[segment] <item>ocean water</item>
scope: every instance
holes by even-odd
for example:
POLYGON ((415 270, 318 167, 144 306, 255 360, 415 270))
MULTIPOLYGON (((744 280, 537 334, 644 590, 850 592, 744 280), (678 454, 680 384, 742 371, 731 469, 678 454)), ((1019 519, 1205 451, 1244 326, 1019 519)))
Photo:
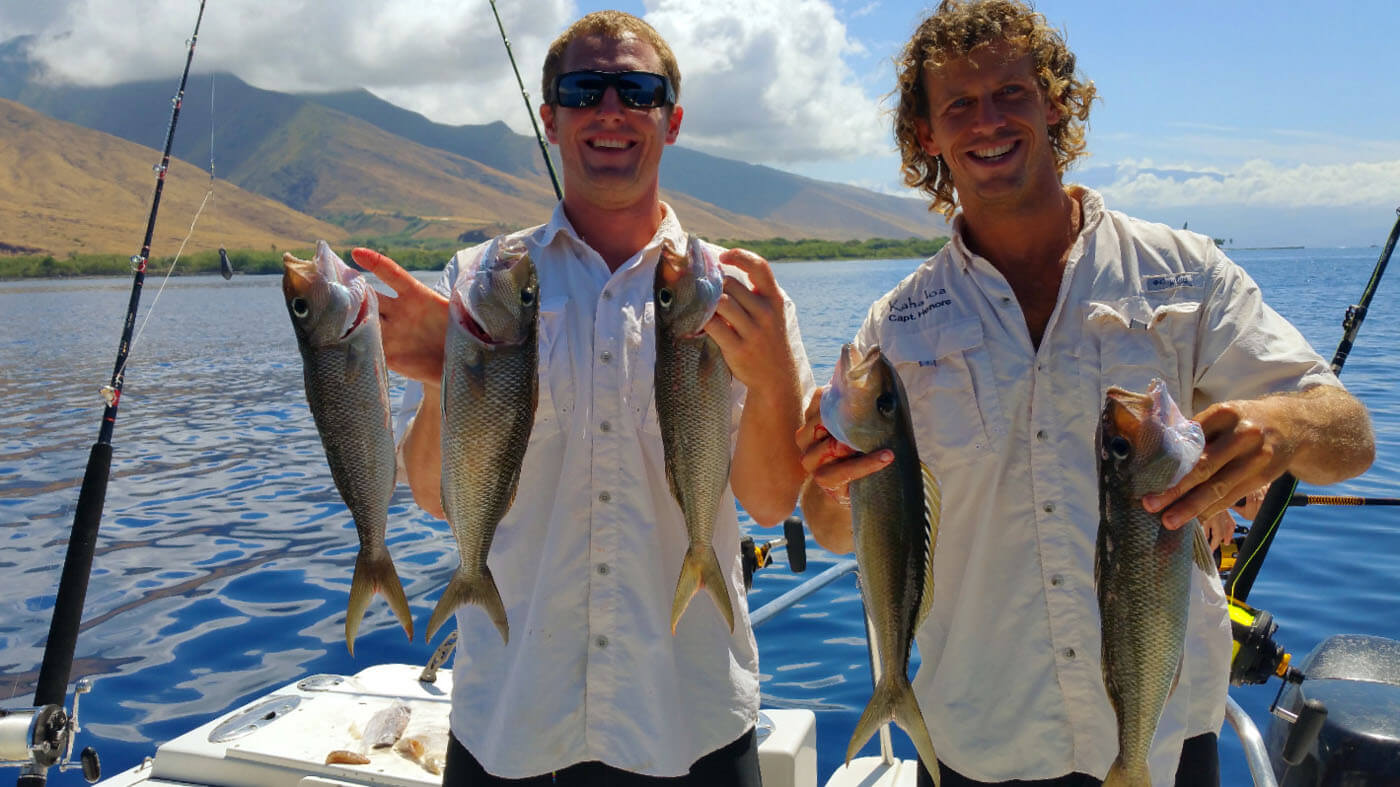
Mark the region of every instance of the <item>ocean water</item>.
MULTIPOLYGON (((108 775, 131 767, 163 741, 306 673, 352 673, 376 661, 423 663, 432 652, 427 644, 407 641, 384 603, 371 604, 351 659, 343 641, 343 615, 357 542, 351 521, 331 481, 302 390, 300 363, 275 276, 173 278, 157 300, 158 276, 147 279, 141 313, 153 315, 135 345, 116 427, 112 473, 73 674, 95 679, 95 691, 82 700, 80 745, 96 746, 108 775)), ((107 383, 131 284, 127 278, 0 283, 0 616, 0 704, 23 705, 32 694, 81 478, 102 410, 99 389, 107 383)), ((1400 637, 1400 508, 1306 507, 1290 512, 1250 601, 1276 615, 1280 639, 1298 658, 1334 632, 1400 637)), ((870 688, 859 593, 849 575, 758 629, 765 707, 808 707, 817 713, 820 779, 837 767, 870 688)), ((1258 282, 1269 301, 1329 359, 1341 335, 1342 314, 1360 297, 1379 252, 1378 248, 1232 251, 1258 282)), ((803 336, 819 383, 828 380, 841 344, 852 336, 870 302, 918 266, 916 260, 780 264, 776 274, 799 308, 803 336)), ((1395 393, 1400 282, 1383 282, 1342 377, 1371 410, 1378 438, 1378 459, 1370 472, 1325 492, 1385 497, 1400 494, 1400 397, 1395 393)), ((401 487, 390 513, 389 540, 416 618, 425 619, 458 559, 445 524, 421 514, 401 487)), ((806 575, 789 574, 782 558, 756 576, 749 606, 755 609, 838 560, 811 544, 806 575)), ((1262 729, 1278 683, 1231 690, 1262 729)), ((1220 747, 1225 785, 1249 783, 1239 748, 1227 728, 1220 747)), ((81 784, 79 774, 54 772, 52 785, 81 784)), ((908 739, 894 731, 896 754, 913 757, 908 739)), ((758 539, 778 536, 744 521, 758 539)))

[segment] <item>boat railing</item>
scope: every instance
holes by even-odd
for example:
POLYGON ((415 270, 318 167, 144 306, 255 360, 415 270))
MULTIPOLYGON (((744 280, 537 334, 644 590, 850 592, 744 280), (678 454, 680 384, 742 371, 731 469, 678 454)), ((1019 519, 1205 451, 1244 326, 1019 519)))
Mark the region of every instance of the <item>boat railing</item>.
MULTIPOLYGON (((1225 716, 1239 739, 1247 765, 1256 787, 1278 787, 1262 736, 1256 724, 1233 698, 1227 695, 1225 716)), ((784 611, 848 574, 857 574, 858 564, 854 558, 846 558, 830 566, 818 574, 781 594, 750 614, 752 626, 756 629, 784 611)), ((878 682, 880 661, 871 627, 871 621, 867 613, 865 617, 867 635, 866 640, 871 667, 872 685, 878 682)), ((886 764, 893 764, 894 758, 889 722, 880 727, 879 736, 881 761, 886 764)))

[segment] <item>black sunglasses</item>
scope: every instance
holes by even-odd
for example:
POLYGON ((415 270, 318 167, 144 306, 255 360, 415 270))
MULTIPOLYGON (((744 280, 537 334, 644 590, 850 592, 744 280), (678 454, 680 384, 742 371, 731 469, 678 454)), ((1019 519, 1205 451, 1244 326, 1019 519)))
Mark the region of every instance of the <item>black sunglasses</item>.
POLYGON ((601 102, 608 87, 613 87, 624 105, 638 109, 649 109, 667 105, 674 105, 676 98, 672 84, 666 76, 642 71, 607 72, 589 70, 569 72, 555 77, 553 103, 569 108, 584 108, 596 106, 601 102))

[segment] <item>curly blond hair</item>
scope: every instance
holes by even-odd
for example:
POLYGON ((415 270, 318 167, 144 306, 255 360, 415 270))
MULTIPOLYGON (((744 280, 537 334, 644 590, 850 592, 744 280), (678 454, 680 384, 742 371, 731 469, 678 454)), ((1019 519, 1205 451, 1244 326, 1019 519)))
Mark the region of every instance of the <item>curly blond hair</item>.
POLYGON ((927 71, 967 56, 979 47, 1005 42, 1033 56, 1033 68, 1043 92, 1061 117, 1048 131, 1058 171, 1061 176, 1071 163, 1086 154, 1084 135, 1091 103, 1097 93, 1093 84, 1075 73, 1076 60, 1059 32, 1048 25, 1043 15, 1019 0, 942 0, 937 9, 921 23, 896 61, 897 78, 894 129, 902 161, 901 168, 905 184, 923 191, 933 198, 929 208, 951 218, 957 206, 952 172, 941 157, 928 155, 919 143, 915 120, 929 121, 929 109, 925 83, 927 71))
POLYGON ((662 66, 662 72, 670 81, 678 100, 680 95, 681 75, 675 56, 667 43, 653 27, 643 20, 629 13, 613 10, 604 10, 591 13, 581 18, 554 40, 547 53, 542 70, 542 95, 546 103, 554 103, 555 81, 559 74, 565 50, 575 39, 586 36, 600 36, 612 39, 621 39, 630 34, 651 46, 658 56, 662 66))

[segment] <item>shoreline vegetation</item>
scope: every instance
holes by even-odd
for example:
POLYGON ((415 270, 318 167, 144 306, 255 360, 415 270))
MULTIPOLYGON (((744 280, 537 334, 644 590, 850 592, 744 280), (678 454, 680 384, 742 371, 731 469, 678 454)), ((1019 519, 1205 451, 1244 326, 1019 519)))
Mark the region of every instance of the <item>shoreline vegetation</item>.
MULTIPOLYGON (((860 241, 838 241, 774 238, 766 240, 715 240, 720 246, 745 248, 773 262, 884 259, 921 259, 933 256, 947 242, 946 238, 871 239, 860 241)), ((97 276, 124 276, 133 272, 130 256, 118 254, 70 254, 62 256, 42 254, 0 256, 0 280, 97 276)), ((349 250, 357 245, 383 252, 408 270, 440 270, 453 253, 465 244, 451 241, 407 241, 397 237, 390 239, 362 238, 349 240, 335 246, 336 252, 349 264, 349 250)), ((313 253, 312 246, 301 248, 259 250, 241 249, 226 251, 233 269, 238 274, 281 274, 283 250, 308 259, 313 253)), ((182 255, 174 275, 209 274, 221 271, 218 251, 202 251, 182 255)), ((148 275, 161 274, 170 267, 174 255, 153 255, 148 262, 148 275)))

